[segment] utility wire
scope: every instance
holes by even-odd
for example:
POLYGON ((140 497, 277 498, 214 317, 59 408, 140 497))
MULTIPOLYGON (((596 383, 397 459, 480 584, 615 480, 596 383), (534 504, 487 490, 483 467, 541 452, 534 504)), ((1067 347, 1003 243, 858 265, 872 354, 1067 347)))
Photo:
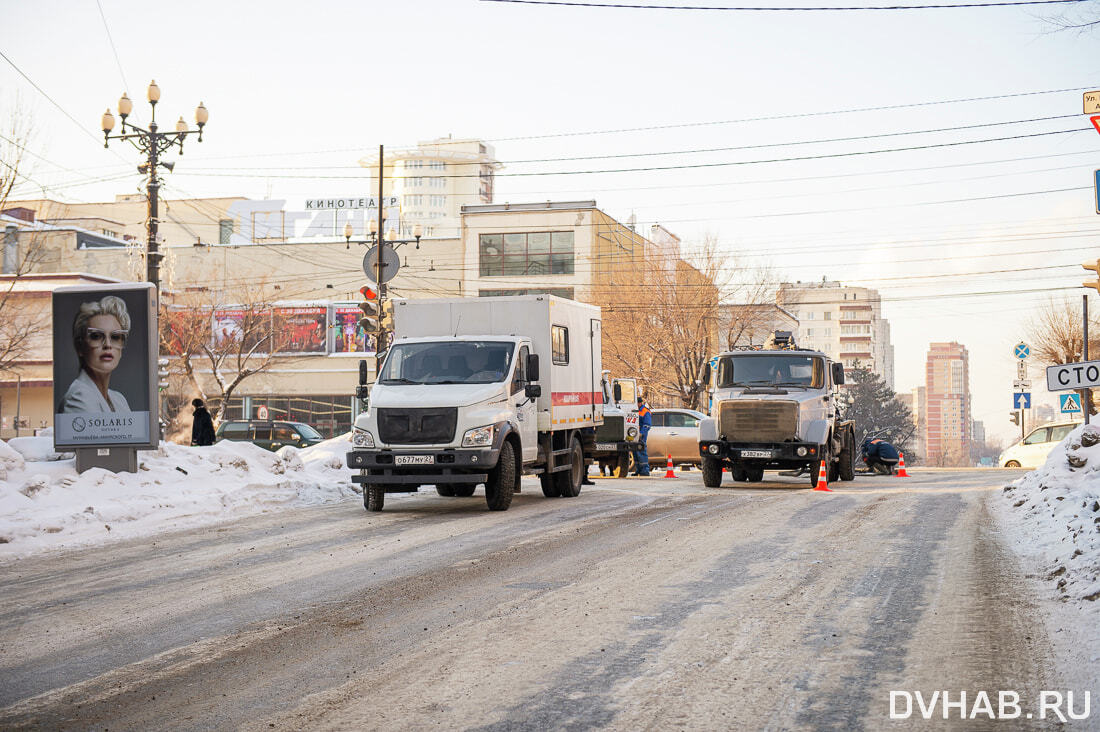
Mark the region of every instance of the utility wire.
POLYGON ((1080 3, 1088 0, 1017 0, 982 3, 880 6, 816 7, 733 7, 711 6, 681 6, 601 3, 589 2, 566 2, 562 0, 480 0, 484 2, 552 6, 627 9, 711 11, 756 12, 788 12, 913 10, 992 7, 1008 6, 1080 3))
POLYGON ((129 86, 125 77, 118 53, 103 10, 100 0, 96 0, 97 4, 109 42, 115 58, 116 62, 123 84, 124 91, 128 90, 129 86))
POLYGON ((37 91, 83 131, 86 134, 98 143, 103 142, 99 138, 89 131, 84 125, 79 122, 55 101, 32 80, 0 49, 0 56, 21 76, 37 91))

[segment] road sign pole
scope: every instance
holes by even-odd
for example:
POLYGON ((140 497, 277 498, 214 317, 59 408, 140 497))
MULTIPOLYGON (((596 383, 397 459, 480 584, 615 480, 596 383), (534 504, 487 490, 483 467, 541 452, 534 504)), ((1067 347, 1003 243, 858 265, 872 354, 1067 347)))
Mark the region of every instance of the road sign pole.
MULTIPOLYGON (((1083 356, 1082 361, 1089 361, 1088 298, 1087 293, 1082 296, 1083 320, 1083 356)), ((1081 394, 1082 400, 1082 409, 1084 417, 1084 424, 1090 424, 1091 396, 1091 389, 1087 388, 1082 390, 1081 394)), ((1098 174, 1098 182, 1100 182, 1100 174, 1098 174)))

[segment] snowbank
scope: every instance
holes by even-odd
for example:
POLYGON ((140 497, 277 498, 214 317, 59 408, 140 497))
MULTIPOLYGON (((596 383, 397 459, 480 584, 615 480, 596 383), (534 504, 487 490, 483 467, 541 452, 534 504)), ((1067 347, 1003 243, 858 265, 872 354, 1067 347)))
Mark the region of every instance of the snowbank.
POLYGON ((1004 513, 1013 527, 1011 539, 1019 553, 1037 559, 1063 600, 1094 601, 1100 599, 1100 429, 1095 425, 1082 425, 1069 434, 1050 454, 1045 464, 1004 488, 1004 496, 1012 506, 1004 513))
POLYGON ((163 442, 157 451, 139 451, 139 472, 117 474, 96 468, 77 475, 73 455, 54 452, 52 435, 0 441, 0 560, 52 549, 105 542, 225 521, 244 516, 298 506, 337 502, 356 496, 343 456, 350 448, 350 435, 340 436, 302 450, 286 446, 275 454, 249 443, 222 441, 211 447, 192 447, 163 442))

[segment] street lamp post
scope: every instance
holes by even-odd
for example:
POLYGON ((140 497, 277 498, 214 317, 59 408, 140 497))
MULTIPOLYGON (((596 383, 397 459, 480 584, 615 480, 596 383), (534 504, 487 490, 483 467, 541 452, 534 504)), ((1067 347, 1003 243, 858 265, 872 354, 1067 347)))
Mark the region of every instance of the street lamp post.
POLYGON ((118 103, 118 112, 121 119, 120 134, 111 135, 116 120, 108 107, 101 119, 105 149, 111 139, 127 140, 146 156, 146 162, 137 167, 140 172, 148 175, 147 190, 148 199, 147 220, 147 280, 155 285, 159 292, 159 271, 161 255, 157 240, 159 186, 158 167, 163 167, 170 171, 174 168, 174 163, 159 159, 175 145, 183 155, 183 141, 190 134, 198 133, 198 141, 202 142, 202 133, 210 115, 201 101, 195 111, 195 120, 198 130, 190 130, 181 116, 175 126, 175 132, 158 132, 158 126, 155 120, 155 111, 162 92, 153 80, 147 89, 147 98, 152 108, 151 119, 147 130, 127 121, 133 107, 132 102, 124 92, 118 103))

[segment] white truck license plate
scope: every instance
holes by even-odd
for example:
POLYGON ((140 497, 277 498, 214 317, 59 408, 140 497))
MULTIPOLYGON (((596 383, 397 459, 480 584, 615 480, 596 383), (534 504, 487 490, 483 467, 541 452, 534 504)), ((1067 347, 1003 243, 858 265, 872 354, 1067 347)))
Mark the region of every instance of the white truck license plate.
POLYGON ((769 459, 773 457, 773 452, 769 450, 742 450, 740 454, 741 458, 767 458, 769 459))
POLYGON ((394 460, 396 465, 409 465, 434 464, 434 456, 430 455, 397 455, 394 460))
POLYGON ((617 450, 617 445, 614 443, 595 443, 595 449, 599 451, 613 451, 617 450))

